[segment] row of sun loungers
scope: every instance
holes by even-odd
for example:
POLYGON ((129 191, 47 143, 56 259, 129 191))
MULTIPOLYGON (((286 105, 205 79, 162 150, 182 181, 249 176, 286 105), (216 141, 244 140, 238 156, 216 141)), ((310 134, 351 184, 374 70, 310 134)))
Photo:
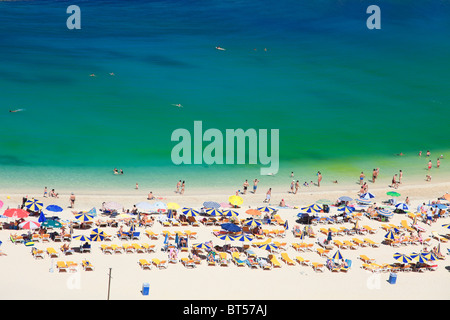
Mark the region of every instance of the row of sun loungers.
POLYGON ((155 245, 150 245, 146 243, 141 244, 133 243, 132 244, 114 245, 116 244, 108 245, 101 245, 101 249, 104 254, 109 254, 134 253, 152 253, 156 252, 155 245))
MULTIPOLYGON (((56 267, 59 273, 60 272, 77 272, 79 267, 78 264, 72 261, 57 261, 56 263, 56 267)), ((87 260, 83 260, 81 263, 81 266, 84 271, 94 271, 95 269, 93 265, 87 260)))

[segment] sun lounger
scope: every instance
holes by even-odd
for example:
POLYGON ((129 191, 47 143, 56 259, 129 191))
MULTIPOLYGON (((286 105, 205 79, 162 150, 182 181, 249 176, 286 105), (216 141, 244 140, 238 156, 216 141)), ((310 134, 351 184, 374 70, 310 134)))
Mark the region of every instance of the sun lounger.
POLYGON ((289 265, 295 265, 295 262, 290 258, 286 252, 282 252, 284 253, 281 253, 281 257, 282 261, 289 265))
POLYGON ((336 246, 340 249, 347 249, 348 247, 348 246, 344 244, 340 241, 339 240, 335 240, 333 241, 336 246))
POLYGON ((324 272, 325 269, 325 265, 320 263, 314 262, 313 261, 312 266, 313 270, 316 272, 324 272))
POLYGON ((185 266, 187 268, 195 268, 196 266, 195 262, 193 260, 183 257, 185 258, 181 258, 180 260, 183 266, 185 266))
POLYGON ((66 249, 64 246, 61 246, 60 249, 65 255, 72 255, 73 253, 73 249, 69 248, 66 249))
POLYGON ((152 266, 151 262, 150 264, 146 259, 139 259, 138 263, 142 270, 148 269, 146 270, 151 270, 152 266))
POLYGON ((220 262, 220 266, 228 266, 229 260, 226 252, 219 252, 220 262))
POLYGON ((269 258, 271 263, 274 268, 281 268, 281 265, 277 258, 273 255, 269 255, 269 258))
POLYGON ((363 239, 370 247, 375 248, 376 248, 380 246, 380 243, 376 242, 375 242, 372 240, 368 238, 365 238, 363 239))
POLYGON ((370 234, 374 234, 377 233, 378 230, 370 227, 371 226, 365 225, 362 227, 365 228, 370 234))
POLYGON ((353 250, 355 250, 359 247, 358 246, 348 240, 345 240, 343 241, 344 245, 346 245, 349 249, 353 250))
POLYGON ((32 252, 32 256, 36 259, 41 258, 39 259, 43 259, 44 258, 44 254, 43 250, 39 250, 35 248, 33 248, 32 252))
POLYGON ((113 249, 112 247, 108 245, 103 245, 103 244, 100 246, 103 253, 106 254, 108 253, 111 254, 113 253, 113 249))
POLYGON ((412 228, 413 227, 408 226, 407 221, 405 220, 401 220, 401 227, 408 231, 412 232, 416 230, 412 228))
POLYGON ((67 261, 66 264, 68 268, 69 272, 77 272, 78 270, 78 264, 73 262, 74 261, 67 261))
POLYGON ((136 243, 132 243, 131 245, 134 249, 136 253, 145 253, 146 251, 146 249, 140 245, 136 243))
POLYGON ((123 244, 123 248, 125 253, 135 253, 135 249, 132 245, 128 244, 123 244))
POLYGON ((440 236, 436 231, 432 231, 432 237, 440 242, 446 243, 449 241, 445 238, 440 236))
POLYGON ((151 230, 146 230, 145 232, 148 237, 152 240, 156 240, 159 239, 159 235, 155 233, 151 230))
POLYGON ((82 261, 82 266, 84 271, 94 271, 95 268, 94 267, 90 262, 91 261, 85 260, 82 261))
POLYGON ((295 260, 296 260, 298 264, 302 265, 307 266, 311 265, 310 260, 307 260, 300 256, 296 256, 295 260))
POLYGON ((168 264, 167 260, 160 260, 156 258, 154 258, 153 260, 152 258, 152 263, 159 269, 166 269, 168 265, 168 264))
POLYGON ((47 247, 47 253, 50 258, 55 258, 59 257, 59 255, 53 247, 49 247, 48 249, 47 247))
POLYGON ((366 270, 374 273, 380 272, 380 271, 379 267, 372 265, 371 264, 363 263, 361 267, 366 270))
POLYGON ((50 242, 51 239, 49 234, 45 234, 41 235, 42 242, 50 242))
POLYGON ((360 255, 358 258, 363 261, 363 262, 367 264, 371 264, 375 262, 375 259, 371 259, 369 258, 365 255, 360 255))
POLYGON ((239 267, 242 267, 246 265, 246 264, 245 260, 241 260, 240 257, 239 252, 235 252, 237 251, 233 252, 232 253, 232 257, 233 263, 239 267))
POLYGON ((31 240, 31 241, 36 242, 40 242, 41 240, 41 236, 38 234, 33 234, 31 240))
POLYGON ((326 250, 322 248, 316 248, 316 251, 319 255, 323 257, 327 257, 328 259, 328 256, 329 250, 326 250))
POLYGON ((352 241, 357 245, 361 247, 365 247, 369 244, 363 243, 365 242, 357 238, 352 238, 352 241))
POLYGON ((66 263, 63 261, 57 261, 56 264, 56 266, 59 272, 66 272, 68 271, 68 267, 66 263))
POLYGON ((24 240, 22 236, 16 236, 10 235, 10 238, 11 242, 15 243, 13 244, 24 243, 24 240))

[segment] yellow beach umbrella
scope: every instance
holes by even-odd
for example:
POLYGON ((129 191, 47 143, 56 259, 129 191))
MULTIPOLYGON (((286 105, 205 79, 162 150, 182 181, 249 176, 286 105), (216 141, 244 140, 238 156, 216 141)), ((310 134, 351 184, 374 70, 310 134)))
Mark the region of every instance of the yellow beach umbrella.
POLYGON ((243 198, 239 196, 233 195, 228 198, 230 204, 235 205, 233 206, 238 206, 242 205, 244 200, 243 199, 243 198))
POLYGON ((168 203, 167 204, 167 209, 172 210, 176 210, 180 208, 180 205, 176 203, 172 202, 168 203))

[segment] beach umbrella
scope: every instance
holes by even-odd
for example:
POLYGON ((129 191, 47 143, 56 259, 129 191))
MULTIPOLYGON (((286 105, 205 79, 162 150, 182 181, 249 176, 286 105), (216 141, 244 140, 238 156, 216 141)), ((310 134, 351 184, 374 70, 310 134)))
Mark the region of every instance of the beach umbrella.
POLYGON ((90 235, 91 241, 100 241, 104 240, 105 236, 105 232, 97 228, 96 228, 92 230, 90 235))
POLYGON ((272 213, 276 211, 277 210, 271 207, 265 206, 261 206, 263 207, 257 207, 257 211, 258 210, 261 212, 272 213))
POLYGON ((266 250, 271 252, 278 248, 277 246, 271 243, 267 243, 267 244, 260 245, 259 248, 266 250))
POLYGON ((103 204, 103 207, 108 210, 111 211, 117 211, 121 209, 122 209, 123 205, 119 203, 114 201, 110 201, 103 204))
POLYGON ((221 228, 229 232, 240 232, 242 230, 241 227, 238 226, 232 223, 223 223, 222 225, 221 223, 221 228))
POLYGON ((356 209, 353 207, 347 206, 343 206, 345 207, 338 208, 338 211, 342 211, 343 213, 347 214, 354 213, 352 212, 356 209))
POLYGON ((363 194, 359 197, 367 200, 370 199, 375 198, 375 195, 371 194, 373 193, 368 192, 363 194))
POLYGON ((25 221, 21 223, 20 222, 19 227, 22 229, 26 229, 31 230, 36 229, 40 227, 40 223, 33 221, 25 221))
POLYGON ((395 205, 396 208, 405 211, 409 210, 409 208, 407 204, 403 203, 399 203, 395 205))
POLYGON ((356 200, 358 203, 366 205, 370 205, 372 202, 371 200, 362 198, 360 198, 356 200))
POLYGON ((47 219, 42 211, 41 210, 38 220, 38 222, 42 223, 43 222, 47 220, 47 219))
POLYGON ((252 215, 261 215, 261 211, 254 209, 248 209, 246 212, 247 214, 252 215))
POLYGON ((91 221, 95 218, 94 217, 86 212, 79 212, 75 214, 75 218, 80 221, 83 222, 91 221))
POLYGON ((326 199, 320 199, 316 201, 317 204, 326 205, 330 205, 334 203, 330 200, 326 199))
POLYGON ((396 260, 401 262, 404 263, 410 263, 412 261, 411 257, 408 256, 408 255, 400 253, 395 253, 393 256, 396 260))
POLYGON ((91 241, 91 238, 84 235, 77 235, 75 236, 71 239, 82 241, 91 241))
POLYGON ((448 229, 450 229, 450 224, 445 224, 441 226, 444 227, 448 229))
POLYGON ((424 262, 428 261, 428 257, 426 253, 412 253, 410 256, 410 258, 414 261, 421 263, 426 263, 424 262))
POLYGON ((437 256, 434 253, 430 252, 424 252, 426 253, 422 253, 426 258, 427 260, 432 261, 438 260, 437 256))
POLYGON ((94 217, 98 216, 97 215, 96 208, 94 207, 87 212, 87 213, 93 216, 94 217))
POLYGON ((49 205, 45 208, 47 211, 58 212, 62 212, 63 210, 64 209, 57 205, 49 205))
POLYGON ((392 217, 394 215, 393 212, 390 211, 386 209, 381 209, 376 211, 377 213, 377 214, 387 217, 392 217))
POLYGON ((21 218, 25 218, 29 216, 29 212, 25 210, 17 208, 6 209, 3 215, 7 217, 19 219, 21 218))
POLYGON ((208 250, 211 250, 212 248, 211 246, 206 243, 198 243, 200 244, 195 244, 191 246, 198 249, 208 250))
POLYGON ((244 200, 243 199, 242 197, 234 195, 233 195, 228 198, 229 203, 233 205, 234 206, 238 206, 242 205, 244 200))
POLYGON ((183 214, 187 216, 191 216, 195 217, 195 216, 199 215, 199 212, 191 208, 184 208, 181 210, 182 214, 183 214))
POLYGON ((140 210, 140 211, 149 212, 153 207, 154 206, 150 203, 145 201, 142 201, 135 204, 136 208, 140 210))
POLYGON ((153 208, 152 209, 157 211, 158 212, 165 212, 168 208, 166 204, 164 202, 158 201, 153 204, 153 208))
POLYGON ((227 234, 223 235, 218 236, 219 239, 226 241, 234 241, 235 239, 234 237, 230 236, 227 234))
POLYGON ((397 197, 401 196, 401 194, 397 192, 391 191, 387 192, 386 194, 390 196, 397 197))
POLYGON ((172 210, 176 210, 180 208, 180 205, 176 203, 172 202, 166 204, 167 208, 167 209, 172 210))
POLYGON ((220 208, 220 204, 216 202, 212 201, 206 201, 203 203, 203 207, 208 208, 213 208, 217 209, 220 208))
POLYGON ((300 209, 304 211, 303 212, 309 213, 318 212, 323 209, 322 208, 322 207, 316 204, 312 204, 312 205, 304 207, 303 207, 300 209))
POLYGON ((340 250, 337 250, 335 254, 333 254, 332 259, 335 260, 342 260, 343 258, 342 253, 341 255, 340 250))
POLYGON ((395 235, 393 230, 391 228, 384 237, 385 238, 391 240, 395 240, 395 235))
POLYGON ((115 216, 114 218, 121 220, 122 219, 128 219, 135 218, 130 214, 126 213, 122 213, 120 214, 115 216))
POLYGON ((42 223, 41 226, 41 227, 50 228, 60 228, 62 227, 62 223, 59 222, 59 221, 52 219, 48 219, 42 223))
POLYGON ((284 224, 285 231, 286 230, 288 230, 288 220, 286 220, 284 224))
POLYGON ((211 216, 220 216, 222 215, 222 211, 214 208, 209 208, 211 209, 206 209, 205 212, 211 216))
POLYGON ((444 194, 443 198, 444 196, 444 200, 445 199, 449 201, 450 201, 450 194, 449 193, 445 193, 447 194, 444 194))
POLYGON ((338 198, 338 200, 348 202, 353 200, 353 198, 346 196, 342 196, 338 198))
POLYGON ((253 219, 251 220, 250 220, 246 222, 245 221, 245 225, 246 225, 252 228, 256 227, 261 225, 262 223, 257 221, 253 219))
POLYGON ((25 207, 27 208, 31 211, 37 212, 43 209, 43 204, 42 202, 38 200, 33 198, 34 199, 27 200, 25 203, 25 207))
POLYGON ((226 202, 221 202, 220 205, 220 207, 225 208, 231 208, 232 206, 230 203, 226 202))
POLYGON ((223 216, 234 217, 236 217, 240 214, 236 211, 232 210, 224 210, 222 213, 223 216))
POLYGON ((254 240, 254 237, 250 235, 246 234, 241 234, 243 235, 240 235, 233 238, 237 241, 246 242, 250 242, 254 240))

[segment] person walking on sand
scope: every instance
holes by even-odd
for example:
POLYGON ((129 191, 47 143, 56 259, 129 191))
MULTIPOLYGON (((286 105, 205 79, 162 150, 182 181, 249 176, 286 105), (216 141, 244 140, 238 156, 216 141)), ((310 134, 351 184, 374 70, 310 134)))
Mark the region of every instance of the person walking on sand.
POLYGON ((372 176, 372 183, 375 183, 378 173, 376 169, 373 169, 372 176))
POLYGON ((320 171, 319 170, 317 174, 318 178, 318 187, 320 187, 320 183, 322 179, 322 176, 320 171))
POLYGON ((255 194, 257 189, 257 185, 259 181, 258 179, 255 179, 253 185, 254 183, 253 188, 253 193, 255 194))
POLYGON ((297 193, 300 186, 299 181, 298 179, 295 184, 295 190, 294 194, 296 194, 297 193))
POLYGON ((270 203, 271 195, 271 189, 270 187, 268 191, 267 191, 265 200, 262 202, 270 203))
POLYGON ((181 190, 180 194, 184 194, 185 190, 185 181, 183 181, 181 185, 181 190))
POLYGON ((180 193, 179 192, 182 182, 180 179, 176 186, 176 193, 180 193))
POLYGON ((363 172, 361 172, 359 179, 360 185, 363 185, 363 181, 365 176, 363 172))
POLYGON ((290 193, 294 193, 295 181, 296 180, 292 180, 291 184, 290 185, 290 191, 291 189, 290 193))
POLYGON ((401 184, 402 182, 403 173, 402 170, 399 170, 399 179, 398 183, 401 184))
POLYGON ((73 192, 72 191, 70 198, 70 208, 74 208, 75 200, 76 198, 73 192))

